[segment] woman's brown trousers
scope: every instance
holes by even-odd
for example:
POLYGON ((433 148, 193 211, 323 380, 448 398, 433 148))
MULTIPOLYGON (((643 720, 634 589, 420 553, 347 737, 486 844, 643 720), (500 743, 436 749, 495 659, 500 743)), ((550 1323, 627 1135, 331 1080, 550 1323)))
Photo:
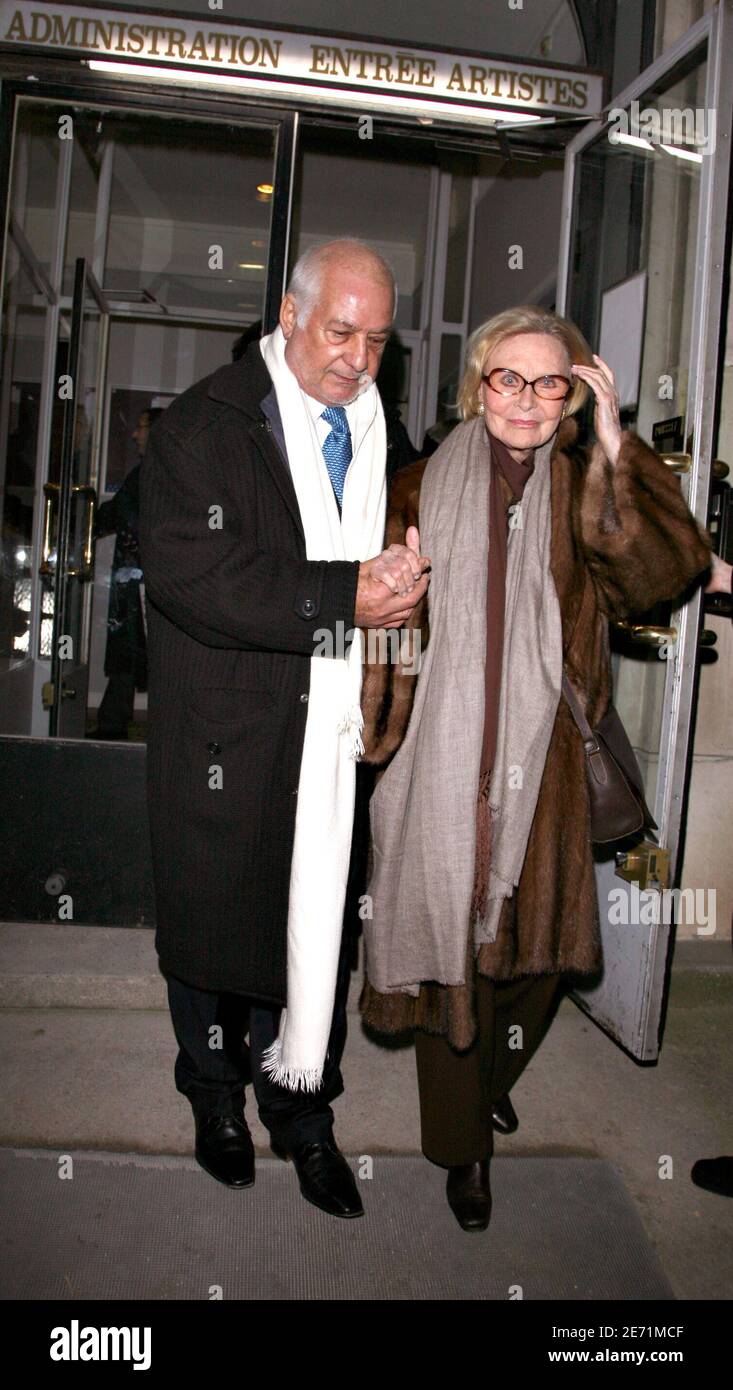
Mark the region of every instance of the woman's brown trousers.
POLYGON ((423 1152, 430 1161, 445 1167, 468 1164, 490 1157, 493 1151, 492 1103, 511 1089, 539 1045, 560 978, 559 974, 527 977, 508 981, 496 981, 476 974, 477 1037, 469 1050, 457 1053, 444 1037, 417 1030, 415 1036, 423 1152), (517 1036, 521 1036, 522 1046, 517 1048, 517 1036), (522 1028, 522 1035, 517 1034, 516 1024, 522 1028))

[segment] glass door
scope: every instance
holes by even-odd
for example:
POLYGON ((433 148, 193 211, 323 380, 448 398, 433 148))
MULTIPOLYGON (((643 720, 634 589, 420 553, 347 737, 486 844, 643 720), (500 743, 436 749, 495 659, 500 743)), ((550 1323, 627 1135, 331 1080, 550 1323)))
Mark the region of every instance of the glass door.
POLYGON ((176 111, 151 110, 135 102, 47 99, 18 90, 12 115, 9 208, 3 263, 2 384, 0 391, 0 513, 2 517, 2 565, 0 573, 0 735, 81 738, 144 738, 146 712, 144 632, 131 661, 116 627, 125 602, 145 616, 141 592, 132 600, 116 576, 136 567, 121 560, 124 546, 109 517, 123 510, 125 482, 141 460, 143 436, 157 412, 195 381, 228 362, 240 334, 268 330, 281 295, 288 247, 291 173, 296 116, 194 116, 190 98, 176 111), (80 379, 67 399, 72 372, 69 357, 78 351, 80 379), (85 260, 83 311, 77 302, 79 259, 85 260), (58 546, 69 548, 65 568, 57 567, 58 546), (132 664, 135 681, 130 709, 128 685, 132 664), (96 500, 102 513, 94 546, 96 500))
MULTIPOLYGON (((733 35, 723 33, 730 16, 719 5, 609 106, 608 118, 584 128, 567 150, 558 311, 578 323, 594 349, 611 362, 620 387, 623 423, 660 451, 696 517, 706 525, 713 456, 733 88, 733 35)), ((598 854, 597 883, 605 966, 601 983, 574 995, 583 1008, 637 1058, 652 1061, 658 1054, 666 969, 680 862, 682 814, 687 789, 690 729, 699 656, 701 599, 699 588, 691 601, 673 611, 658 609, 612 631, 614 699, 635 749, 658 830, 654 839, 618 847, 613 857, 598 854)))
POLYGON ((109 329, 109 306, 84 258, 76 261, 66 369, 58 379, 58 396, 65 401, 58 480, 44 484, 45 496, 41 572, 52 595, 51 677, 44 689, 44 704, 49 710, 49 735, 64 737, 84 737, 86 726, 91 598, 90 582, 94 573, 94 522, 109 329))
MULTIPOLYGON (((47 122, 36 120, 35 107, 15 128, 13 177, 10 193, 3 261, 2 358, 0 397, 0 514, 2 518, 2 572, 0 576, 0 733, 15 735, 30 732, 34 711, 39 732, 47 732, 48 718, 42 707, 38 675, 43 644, 50 643, 50 614, 42 611, 52 600, 41 596, 39 539, 44 505, 43 484, 46 480, 53 409, 51 391, 60 318, 58 287, 62 249, 49 235, 48 218, 62 180, 62 170, 68 159, 67 150, 47 122)), ((49 678, 46 661, 43 679, 49 678)))

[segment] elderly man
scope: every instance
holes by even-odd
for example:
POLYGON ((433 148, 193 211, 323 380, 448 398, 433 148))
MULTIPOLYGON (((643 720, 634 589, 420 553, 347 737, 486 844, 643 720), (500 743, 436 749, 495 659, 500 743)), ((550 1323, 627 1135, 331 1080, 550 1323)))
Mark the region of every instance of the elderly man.
POLYGON ((275 1154, 294 1160, 303 1196, 334 1216, 355 1217, 363 1210, 351 1169, 334 1143, 331 1102, 343 1089, 339 1066, 345 1039, 349 970, 342 929, 354 814, 356 761, 361 751, 361 627, 400 627, 427 588, 429 561, 420 555, 417 531, 382 553, 386 499, 384 414, 374 381, 395 311, 395 283, 378 252, 357 241, 341 239, 306 252, 295 267, 274 334, 251 344, 242 358, 192 387, 171 405, 151 433, 141 481, 141 550, 148 602, 149 692, 148 787, 157 912, 157 947, 179 1047, 174 1080, 195 1111, 197 1161, 215 1178, 236 1188, 254 1181, 254 1152, 242 1107, 249 1078, 275 1154))

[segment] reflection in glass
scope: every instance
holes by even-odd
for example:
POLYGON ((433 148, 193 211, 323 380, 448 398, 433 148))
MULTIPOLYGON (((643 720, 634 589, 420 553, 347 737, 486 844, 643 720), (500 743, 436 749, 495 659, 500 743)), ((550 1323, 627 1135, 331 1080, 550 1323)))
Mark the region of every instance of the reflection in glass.
POLYGON ((444 334, 441 338, 436 422, 455 420, 458 388, 461 370, 461 354, 462 340, 460 335, 444 334))
POLYGON ((4 367, 2 395, 2 430, 5 455, 5 488, 2 503, 2 547, 0 561, 0 659, 4 666, 28 656, 31 615, 31 587, 36 454, 42 372, 45 311, 36 304, 36 289, 24 263, 11 240, 8 246, 8 275, 3 313, 2 352, 4 367))
POLYGON ((468 243, 470 223, 472 183, 472 169, 466 173, 456 168, 452 176, 448 240, 448 251, 446 260, 443 317, 445 323, 462 323, 464 318, 465 283, 469 248, 468 243))
POLYGON ((412 329, 420 328, 431 186, 431 156, 421 163, 416 151, 400 157, 392 141, 375 139, 355 157, 353 135, 307 129, 303 133, 294 204, 295 221, 291 264, 311 245, 339 236, 355 235, 375 245, 391 264, 396 276, 399 294, 395 328, 412 329))
POLYGON ((36 257, 47 273, 51 271, 51 260, 55 250, 57 229, 55 208, 61 147, 59 136, 58 116, 64 108, 48 107, 26 101, 18 103, 10 200, 11 216, 22 231, 36 257))
POLYGON ((181 309, 231 312, 247 324, 262 314, 269 251, 271 196, 258 193, 258 185, 272 185, 275 132, 265 126, 236 127, 212 122, 204 127, 190 122, 105 112, 101 121, 101 137, 112 149, 112 179, 104 290, 117 299, 131 293, 133 301, 181 309), (202 190, 202 199, 196 199, 195 190, 202 190))

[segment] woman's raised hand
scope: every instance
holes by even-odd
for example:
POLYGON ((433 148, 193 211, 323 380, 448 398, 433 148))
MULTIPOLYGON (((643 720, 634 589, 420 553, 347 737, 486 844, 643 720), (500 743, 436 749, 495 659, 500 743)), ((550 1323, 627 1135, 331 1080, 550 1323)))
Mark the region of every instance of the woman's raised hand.
POLYGON ((613 371, 597 354, 593 354, 594 361, 597 365, 593 367, 572 363, 571 372, 586 382, 595 394, 595 406, 594 425, 596 435, 609 461, 615 465, 620 450, 622 430, 619 411, 619 400, 613 371))

